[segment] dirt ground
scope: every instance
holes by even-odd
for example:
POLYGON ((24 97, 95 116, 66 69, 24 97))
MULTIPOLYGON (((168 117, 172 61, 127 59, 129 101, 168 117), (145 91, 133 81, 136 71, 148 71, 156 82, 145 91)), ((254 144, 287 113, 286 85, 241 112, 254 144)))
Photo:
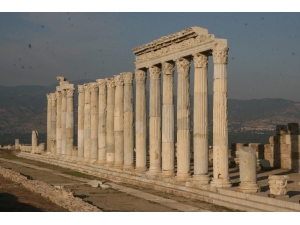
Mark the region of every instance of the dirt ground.
MULTIPOLYGON (((14 170, 31 179, 40 180, 51 185, 61 185, 72 191, 74 196, 81 198, 85 201, 97 207, 105 212, 181 212, 175 207, 168 207, 164 205, 125 193, 111 188, 104 190, 100 188, 94 188, 75 178, 82 178, 92 180, 94 179, 109 182, 103 179, 83 174, 67 169, 30 160, 17 157, 9 150, 0 150, 0 166, 14 170), (16 163, 6 161, 4 159, 12 160, 16 163), (22 165, 16 164, 17 162, 26 164, 22 165)), ((48 200, 22 189, 22 187, 1 177, 0 182, 0 211, 20 211, 27 212, 50 211, 54 212, 59 211, 64 212, 65 210, 48 201, 48 200)), ((121 183, 117 183, 120 185, 157 196, 173 200, 179 203, 195 207, 200 211, 225 212, 234 212, 237 210, 232 210, 227 208, 196 200, 193 200, 178 196, 161 192, 154 190, 121 183)))

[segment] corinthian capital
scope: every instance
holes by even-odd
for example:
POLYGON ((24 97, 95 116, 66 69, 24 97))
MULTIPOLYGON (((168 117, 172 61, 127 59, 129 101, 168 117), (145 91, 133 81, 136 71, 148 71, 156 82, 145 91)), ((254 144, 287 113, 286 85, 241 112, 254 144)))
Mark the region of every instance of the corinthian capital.
POLYGON ((123 80, 123 76, 121 75, 116 75, 115 74, 114 79, 115 86, 123 86, 124 84, 123 80))
POLYGON ((52 101, 56 101, 56 94, 55 93, 51 93, 51 97, 52 101))
POLYGON ((213 50, 212 55, 213 53, 213 58, 214 64, 227 64, 228 54, 229 49, 227 48, 220 50, 213 50))
POLYGON ((115 83, 114 78, 107 78, 105 79, 106 81, 108 89, 109 88, 115 88, 115 83))
POLYGON ((75 88, 70 88, 66 90, 67 94, 68 99, 69 98, 72 98, 74 96, 74 92, 75 88))
POLYGON ((51 94, 52 93, 48 93, 46 94, 47 98, 48 101, 52 99, 51 94))
POLYGON ((162 64, 162 70, 164 75, 169 75, 174 76, 174 71, 175 69, 174 62, 165 62, 163 63, 162 64))
POLYGON ((207 68, 208 62, 208 56, 200 53, 196 53, 198 54, 193 55, 194 63, 195 68, 207 68))
POLYGON ((62 89, 61 92, 63 98, 66 98, 67 96, 67 90, 66 89, 62 89))
POLYGON ((98 90, 98 84, 95 82, 91 83, 90 84, 91 92, 97 92, 98 90))
POLYGON ((150 73, 150 78, 153 79, 158 79, 160 78, 160 74, 161 70, 159 67, 155 66, 151 66, 149 69, 150 73))
POLYGON ((135 75, 136 81, 146 81, 146 72, 143 70, 135 70, 135 75))
POLYGON ((84 85, 78 85, 78 93, 83 93, 84 91, 84 85))
POLYGON ((98 79, 96 80, 100 88, 106 87, 106 80, 104 79, 98 79))
POLYGON ((85 92, 88 93, 91 91, 90 83, 85 84, 83 85, 84 87, 85 92))
POLYGON ((132 84, 133 82, 133 76, 134 76, 132 72, 123 72, 125 73, 121 73, 123 77, 124 83, 125 84, 132 84))
POLYGON ((190 68, 190 64, 192 63, 188 60, 184 58, 181 58, 177 60, 176 61, 178 73, 183 74, 183 75, 188 76, 190 68))
POLYGON ((57 99, 61 98, 62 94, 61 95, 61 91, 57 91, 55 92, 56 96, 57 99))

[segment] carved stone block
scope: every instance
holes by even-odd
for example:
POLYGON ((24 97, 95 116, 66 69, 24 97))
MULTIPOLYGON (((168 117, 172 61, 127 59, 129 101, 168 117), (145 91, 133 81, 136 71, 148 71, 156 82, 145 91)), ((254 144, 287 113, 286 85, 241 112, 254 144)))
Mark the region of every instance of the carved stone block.
POLYGON ((270 194, 273 195, 286 195, 287 189, 287 182, 289 179, 289 177, 285 175, 271 175, 268 177, 268 181, 270 190, 270 194))

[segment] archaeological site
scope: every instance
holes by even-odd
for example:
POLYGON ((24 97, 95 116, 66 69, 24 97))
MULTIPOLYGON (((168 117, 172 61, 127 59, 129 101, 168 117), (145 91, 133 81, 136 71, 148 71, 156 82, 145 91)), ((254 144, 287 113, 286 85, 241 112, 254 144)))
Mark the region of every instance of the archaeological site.
POLYGON ((300 141, 299 126, 296 122, 276 126, 276 132, 269 140, 269 144, 251 143, 228 143, 227 67, 229 51, 226 39, 217 38, 206 29, 199 27, 191 27, 176 33, 171 34, 132 49, 135 59, 135 70, 118 74, 102 79, 76 86, 68 81, 67 76, 57 76, 58 85, 52 93, 47 94, 47 143, 38 143, 38 131, 32 131, 32 146, 26 146, 16 140, 15 149, 19 149, 18 157, 24 158, 66 168, 112 182, 139 186, 165 193, 210 203, 235 210, 263 212, 268 211, 300 211, 300 141), (208 91, 210 87, 213 91, 213 146, 209 149, 208 138, 209 134, 208 125, 208 91), (213 88, 208 85, 208 59, 212 58, 213 72, 213 88), (192 67, 194 81, 190 83, 190 71, 192 67), (78 118, 75 119, 74 109, 78 106, 78 118), (193 104, 191 104, 190 89, 193 89, 193 104), (78 103, 74 101, 74 95, 78 95, 78 103), (146 92, 147 80, 150 88, 146 92))

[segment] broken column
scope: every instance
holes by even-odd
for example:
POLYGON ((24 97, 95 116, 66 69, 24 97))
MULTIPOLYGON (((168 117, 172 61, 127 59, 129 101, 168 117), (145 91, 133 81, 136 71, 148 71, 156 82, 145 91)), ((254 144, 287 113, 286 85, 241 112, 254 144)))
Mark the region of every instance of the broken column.
POLYGON ((38 142, 38 132, 34 130, 33 132, 32 130, 32 148, 31 153, 35 153, 37 152, 37 148, 38 144, 37 146, 38 142))
POLYGON ((256 153, 254 149, 250 147, 241 147, 240 150, 239 155, 239 159, 240 163, 239 166, 240 178, 240 182, 239 186, 236 190, 241 192, 248 193, 255 193, 259 191, 260 189, 257 184, 257 160, 256 153))
POLYGON ((288 196, 286 195, 287 191, 287 182, 289 179, 290 178, 286 175, 269 175, 268 180, 269 185, 270 189, 270 195, 279 196, 288 196))

